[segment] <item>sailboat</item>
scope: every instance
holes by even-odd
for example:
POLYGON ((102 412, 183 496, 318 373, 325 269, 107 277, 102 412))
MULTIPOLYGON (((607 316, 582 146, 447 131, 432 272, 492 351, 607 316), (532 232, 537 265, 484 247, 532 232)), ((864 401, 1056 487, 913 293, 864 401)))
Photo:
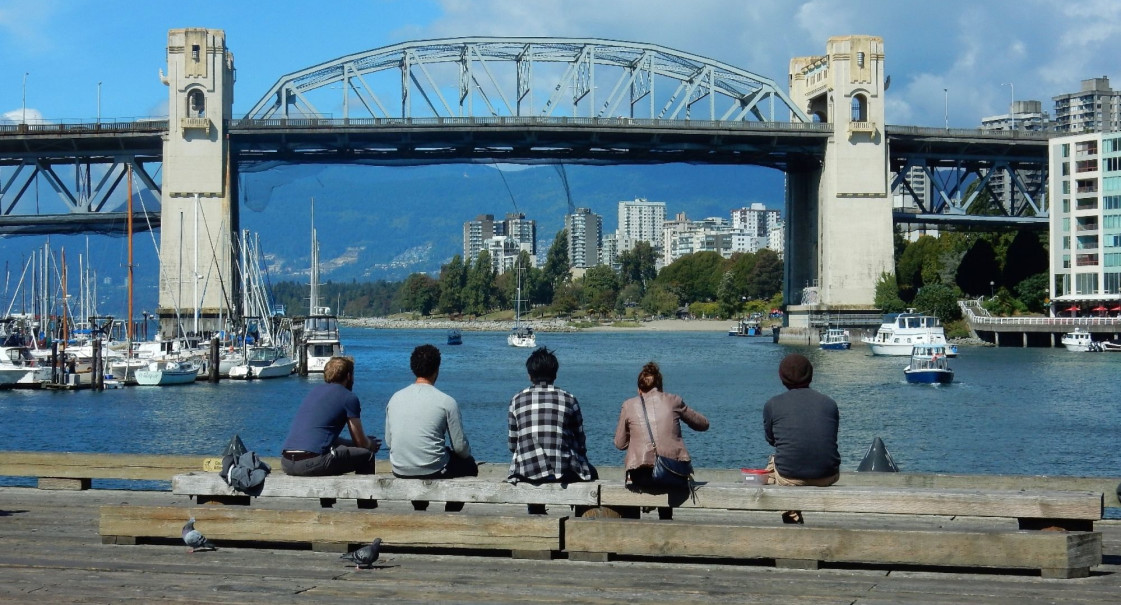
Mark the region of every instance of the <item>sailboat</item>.
POLYGON ((318 289, 319 281, 319 246, 314 225, 314 197, 311 201, 311 242, 309 315, 304 319, 303 334, 303 342, 306 347, 306 369, 308 373, 322 373, 330 357, 343 355, 343 346, 340 339, 338 319, 327 306, 320 306, 318 289))
POLYGON ((507 341, 510 346, 532 348, 536 347, 536 337, 532 328, 528 325, 523 325, 520 320, 520 316, 522 305, 522 276, 523 270, 520 264, 517 268, 517 281, 515 303, 515 323, 511 332, 508 336, 507 341))

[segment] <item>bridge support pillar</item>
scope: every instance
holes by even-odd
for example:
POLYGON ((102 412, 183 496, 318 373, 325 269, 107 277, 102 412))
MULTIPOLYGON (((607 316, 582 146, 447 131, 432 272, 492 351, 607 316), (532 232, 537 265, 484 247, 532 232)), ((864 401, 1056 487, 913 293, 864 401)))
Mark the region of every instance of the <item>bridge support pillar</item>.
POLYGON ((204 28, 172 29, 168 35, 167 58, 168 73, 161 79, 169 87, 168 134, 164 142, 161 210, 159 308, 160 335, 166 338, 192 333, 208 334, 225 328, 237 298, 234 262, 236 257, 232 235, 239 230, 235 182, 226 134, 226 120, 231 117, 234 79, 233 57, 226 47, 224 31, 204 28))
POLYGON ((885 136, 884 101, 885 82, 883 40, 874 36, 842 36, 828 39, 826 56, 792 58, 790 66, 790 98, 812 116, 835 125, 821 167, 789 170, 787 176, 786 302, 794 305, 790 325, 809 324, 809 315, 820 311, 835 314, 866 313, 874 309, 875 287, 883 272, 894 273, 892 204, 888 189, 888 153, 885 136))

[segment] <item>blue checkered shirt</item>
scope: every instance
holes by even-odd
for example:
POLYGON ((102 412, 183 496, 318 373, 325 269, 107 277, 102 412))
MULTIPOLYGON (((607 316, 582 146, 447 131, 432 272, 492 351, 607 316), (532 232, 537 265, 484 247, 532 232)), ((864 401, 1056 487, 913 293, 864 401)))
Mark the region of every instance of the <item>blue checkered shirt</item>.
POLYGON ((588 461, 582 415, 578 401, 573 395, 552 385, 541 382, 520 392, 512 398, 508 415, 508 446, 513 455, 510 471, 510 479, 525 479, 533 481, 556 481, 566 477, 592 480, 592 468, 588 461))

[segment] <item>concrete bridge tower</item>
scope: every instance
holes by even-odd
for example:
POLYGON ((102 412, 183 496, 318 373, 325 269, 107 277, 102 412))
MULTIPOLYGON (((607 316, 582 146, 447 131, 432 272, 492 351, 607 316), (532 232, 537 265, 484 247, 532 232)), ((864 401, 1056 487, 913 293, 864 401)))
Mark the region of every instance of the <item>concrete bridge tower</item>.
POLYGON ((808 327, 810 313, 827 312, 831 315, 872 311, 876 283, 883 271, 894 272, 892 207, 888 187, 888 152, 885 135, 884 102, 885 81, 883 39, 875 36, 855 35, 829 38, 825 56, 793 58, 790 64, 790 98, 814 118, 834 125, 821 167, 795 168, 788 172, 785 300, 790 306, 789 326, 808 327))
POLYGON ((163 145, 162 219, 160 253, 159 314, 161 335, 166 338, 193 332, 208 333, 225 327, 219 318, 230 318, 230 305, 236 306, 235 249, 231 235, 239 231, 234 167, 229 158, 226 123, 232 112, 234 80, 233 54, 226 49, 224 31, 204 28, 171 29, 168 35, 167 58, 168 73, 160 77, 169 88, 168 133, 163 145))

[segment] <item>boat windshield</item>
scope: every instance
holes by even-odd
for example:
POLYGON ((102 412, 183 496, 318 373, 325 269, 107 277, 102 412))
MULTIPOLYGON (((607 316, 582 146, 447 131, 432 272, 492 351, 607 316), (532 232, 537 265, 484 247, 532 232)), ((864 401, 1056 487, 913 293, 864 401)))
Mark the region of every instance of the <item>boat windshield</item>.
POLYGON ((257 347, 249 350, 248 361, 274 361, 279 355, 277 349, 270 347, 257 347))

